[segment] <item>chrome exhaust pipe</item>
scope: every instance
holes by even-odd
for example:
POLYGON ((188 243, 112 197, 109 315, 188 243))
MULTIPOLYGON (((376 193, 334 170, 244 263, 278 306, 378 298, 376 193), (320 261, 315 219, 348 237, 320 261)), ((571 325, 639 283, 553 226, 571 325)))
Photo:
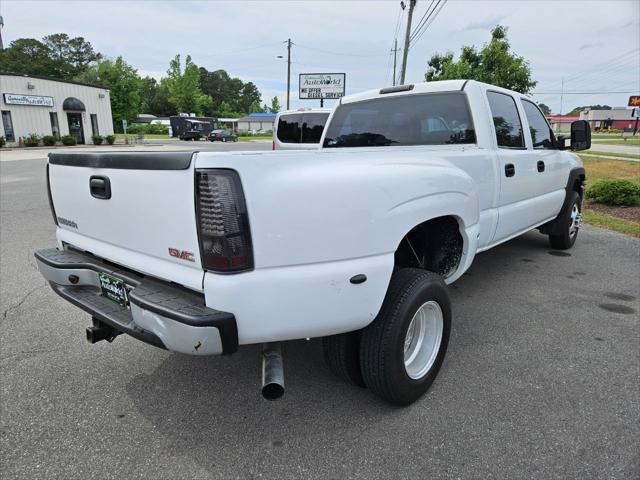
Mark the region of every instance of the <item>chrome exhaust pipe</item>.
POLYGON ((262 394, 265 399, 270 400, 276 400, 282 397, 284 393, 284 381, 283 360, 280 343, 264 343, 262 353, 262 394))

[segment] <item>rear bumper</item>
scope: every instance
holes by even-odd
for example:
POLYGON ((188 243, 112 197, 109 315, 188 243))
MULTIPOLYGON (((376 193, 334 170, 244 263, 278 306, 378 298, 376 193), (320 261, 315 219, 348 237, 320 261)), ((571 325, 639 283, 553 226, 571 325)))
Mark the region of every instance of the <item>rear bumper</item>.
POLYGON ((59 250, 54 248, 36 251, 35 256, 40 272, 51 285, 53 290, 68 301, 110 326, 149 344, 177 352, 193 355, 209 355, 234 353, 238 347, 238 336, 235 315, 207 307, 204 302, 204 296, 173 284, 143 276, 107 263, 92 255, 72 250, 59 250), (127 287, 130 306, 123 307, 102 296, 98 275, 99 271, 123 280, 127 287))

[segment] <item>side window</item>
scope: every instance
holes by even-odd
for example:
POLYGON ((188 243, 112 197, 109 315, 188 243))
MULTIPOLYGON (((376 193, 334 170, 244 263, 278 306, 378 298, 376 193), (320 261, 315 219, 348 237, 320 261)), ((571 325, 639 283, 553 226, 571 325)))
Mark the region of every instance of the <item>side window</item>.
POLYGON ((550 128, 545 118, 537 106, 528 100, 522 99, 522 102, 529 125, 533 146, 536 149, 553 148, 553 142, 550 128))
POLYGON ((495 128, 498 146, 508 148, 525 148, 522 126, 518 113, 515 101, 510 95, 494 92, 486 92, 489 102, 495 128))
POLYGON ((301 139, 301 133, 300 128, 302 120, 302 114, 294 114, 292 115, 284 115, 280 117, 277 128, 277 137, 280 142, 285 143, 300 143, 301 139))

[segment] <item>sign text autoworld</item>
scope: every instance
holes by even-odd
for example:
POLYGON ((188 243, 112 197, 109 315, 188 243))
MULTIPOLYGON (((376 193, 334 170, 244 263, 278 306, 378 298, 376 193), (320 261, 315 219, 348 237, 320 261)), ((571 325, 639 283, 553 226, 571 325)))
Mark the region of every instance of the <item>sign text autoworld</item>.
POLYGON ((335 99, 340 98, 345 95, 345 78, 347 76, 343 73, 315 73, 311 74, 299 74, 299 99, 335 99))
POLYGON ((37 106, 54 107, 54 101, 53 97, 47 96, 40 96, 17 94, 12 94, 4 93, 4 103, 7 104, 24 105, 33 106, 37 106))

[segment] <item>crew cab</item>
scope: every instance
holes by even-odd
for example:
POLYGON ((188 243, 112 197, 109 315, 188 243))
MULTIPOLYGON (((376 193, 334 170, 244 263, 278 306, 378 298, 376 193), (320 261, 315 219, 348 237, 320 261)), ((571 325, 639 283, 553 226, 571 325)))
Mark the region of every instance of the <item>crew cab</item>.
POLYGON ((456 281, 472 265, 475 255, 535 228, 548 235, 552 248, 570 249, 578 234, 585 173, 578 156, 570 151, 590 147, 590 131, 587 122, 574 122, 570 138, 556 138, 534 101, 519 93, 474 81, 454 80, 384 88, 344 97, 331 113, 318 150, 262 152, 150 152, 50 153, 47 168, 49 196, 58 245, 35 253, 39 268, 56 293, 93 316, 86 338, 91 342, 114 339, 121 332, 170 351, 193 355, 231 354, 243 345, 263 344, 263 396, 276 399, 285 391, 280 342, 322 336, 324 357, 332 372, 354 384, 364 386, 391 403, 406 405, 418 399, 434 381, 445 355, 451 327, 452 309, 446 285, 456 281))

